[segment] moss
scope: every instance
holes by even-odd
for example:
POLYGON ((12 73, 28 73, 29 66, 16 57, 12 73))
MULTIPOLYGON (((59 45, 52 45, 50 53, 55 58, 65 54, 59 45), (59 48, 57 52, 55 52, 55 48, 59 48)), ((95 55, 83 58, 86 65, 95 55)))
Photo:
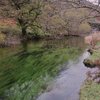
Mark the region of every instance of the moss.
POLYGON ((93 55, 90 56, 90 58, 92 61, 99 60, 100 60, 100 51, 98 50, 96 51, 94 51, 93 55))
POLYGON ((92 68, 96 66, 94 62, 93 63, 90 59, 86 59, 82 62, 86 65, 85 66, 92 68))

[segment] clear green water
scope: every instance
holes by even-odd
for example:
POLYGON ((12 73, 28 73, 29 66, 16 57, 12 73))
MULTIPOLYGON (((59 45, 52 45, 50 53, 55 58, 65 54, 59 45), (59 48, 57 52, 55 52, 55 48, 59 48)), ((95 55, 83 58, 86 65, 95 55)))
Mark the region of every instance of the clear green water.
POLYGON ((75 60, 82 53, 85 48, 84 42, 82 38, 76 37, 71 37, 61 40, 53 40, 45 41, 47 40, 36 41, 28 43, 24 43, 18 46, 14 46, 10 48, 4 48, 0 49, 0 100, 36 100, 36 98, 39 94, 44 92, 49 83, 63 68, 63 64, 69 61, 70 60, 75 60))

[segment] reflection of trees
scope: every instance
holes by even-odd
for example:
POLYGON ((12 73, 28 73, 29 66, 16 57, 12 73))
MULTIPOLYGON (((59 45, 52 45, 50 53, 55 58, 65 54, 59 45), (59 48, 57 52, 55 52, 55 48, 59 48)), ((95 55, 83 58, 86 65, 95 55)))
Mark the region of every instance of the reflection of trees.
POLYGON ((75 47, 78 47, 83 48, 84 47, 83 43, 84 45, 84 39, 80 37, 75 36, 77 37, 73 36, 69 36, 71 37, 62 38, 64 39, 55 40, 51 41, 53 40, 45 41, 45 42, 42 48, 52 49, 50 48, 54 49, 57 48, 61 49, 60 48, 75 47))
POLYGON ((20 43, 22 43, 23 52, 27 52, 28 46, 28 42, 25 40, 24 40, 20 43))

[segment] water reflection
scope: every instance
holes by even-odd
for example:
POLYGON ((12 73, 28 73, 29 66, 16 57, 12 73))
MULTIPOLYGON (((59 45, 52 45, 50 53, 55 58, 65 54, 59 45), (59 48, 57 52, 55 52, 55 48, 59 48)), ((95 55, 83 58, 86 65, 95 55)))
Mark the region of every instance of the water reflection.
POLYGON ((57 75, 58 72, 62 69, 61 66, 61 65, 69 60, 73 60, 79 56, 82 52, 85 47, 83 41, 83 39, 78 37, 71 37, 66 39, 60 40, 54 40, 44 41, 32 42, 26 43, 28 42, 23 42, 19 47, 11 48, 6 48, 0 49, 0 55, 3 55, 1 56, 0 57, 0 96, 5 98, 7 100, 35 100, 35 98, 39 92, 40 93, 43 92, 46 88, 46 87, 49 83, 49 81, 53 79, 53 77, 57 75), (3 56, 3 60, 2 58, 3 56))

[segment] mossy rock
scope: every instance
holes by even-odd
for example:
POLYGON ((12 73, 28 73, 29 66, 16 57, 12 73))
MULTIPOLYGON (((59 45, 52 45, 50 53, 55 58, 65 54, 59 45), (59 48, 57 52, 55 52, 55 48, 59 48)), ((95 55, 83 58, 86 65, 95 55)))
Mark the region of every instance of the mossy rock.
POLYGON ((84 59, 84 61, 83 62, 86 67, 93 68, 97 65, 93 64, 95 63, 93 62, 89 59, 84 59))
POLYGON ((88 53, 89 51, 90 53, 91 54, 89 58, 88 58, 83 61, 84 65, 88 67, 93 68, 97 66, 98 68, 100 65, 100 50, 88 49, 88 53))

